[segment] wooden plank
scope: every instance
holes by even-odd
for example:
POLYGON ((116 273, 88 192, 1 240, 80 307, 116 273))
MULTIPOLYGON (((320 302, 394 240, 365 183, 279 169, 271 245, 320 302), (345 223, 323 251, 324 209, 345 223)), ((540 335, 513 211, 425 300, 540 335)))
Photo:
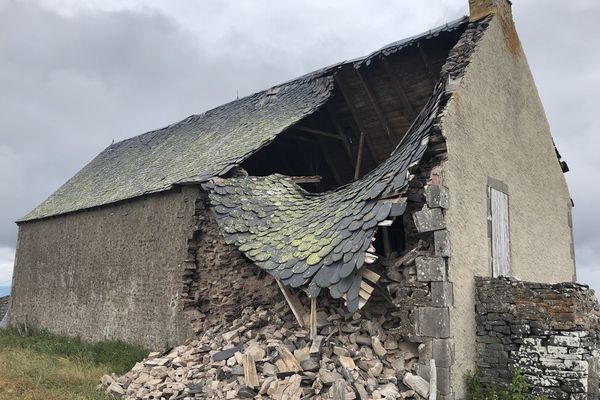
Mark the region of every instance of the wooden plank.
POLYGON ((283 285, 280 280, 276 280, 280 289, 292 311, 297 321, 301 328, 305 328, 304 320, 304 316, 306 313, 304 308, 298 297, 291 290, 291 289, 283 285))
POLYGON ((298 130, 305 132, 311 133, 329 138, 332 138, 338 140, 343 140, 342 136, 332 133, 328 132, 318 129, 306 127, 298 125, 296 125, 292 128, 298 130))
POLYGON ((510 257, 509 219, 508 200, 508 195, 491 187, 488 187, 490 202, 491 230, 492 238, 492 271, 494 277, 503 276, 511 276, 510 257))
POLYGON ((376 260, 377 262, 378 256, 374 254, 372 254, 367 252, 365 255, 365 263, 368 264, 373 264, 376 260))
POLYGON ((289 178, 295 183, 317 183, 321 182, 322 178, 322 177, 318 175, 314 175, 312 176, 290 176, 289 178))
POLYGON ((378 155, 374 152, 373 147, 370 141, 369 134, 368 130, 366 129, 358 115, 358 112, 351 100, 348 92, 338 72, 335 76, 335 81, 337 84, 348 108, 356 124, 361 132, 365 134, 365 139, 366 145, 371 155, 377 164, 380 164, 382 161, 378 155))
POLYGON ((359 146, 358 153, 355 165, 355 169, 354 178, 355 180, 359 178, 360 176, 360 172, 362 164, 363 153, 365 136, 364 132, 361 132, 360 135, 359 146))
POLYGON ((288 371, 299 372, 304 371, 292 353, 285 347, 279 346, 277 350, 279 354, 280 358, 284 363, 288 371))
POLYGON ((321 336, 317 335, 312 341, 311 348, 310 346, 309 353, 312 354, 320 354, 321 352, 322 345, 323 341, 323 336, 321 336))
POLYGON ((315 340, 315 339, 317 335, 317 300, 315 297, 311 297, 310 300, 311 307, 310 312, 310 321, 309 325, 310 337, 311 340, 315 340))
POLYGON ((360 288, 371 295, 374 289, 374 288, 368 284, 368 283, 363 280, 361 282, 360 288))
POLYGON ((247 386, 253 388, 261 387, 260 386, 259 378, 257 374, 255 362, 251 354, 243 354, 244 379, 247 386))
POLYGON ((365 78, 361 73, 359 69, 355 69, 358 78, 373 108, 374 109, 380 123, 384 129, 386 133, 392 147, 396 146, 399 138, 395 137, 395 136, 390 127, 389 121, 387 119, 368 83, 365 78))
POLYGON ((409 114, 409 118, 414 120, 418 115, 409 98, 402 84, 393 69, 389 62, 383 57, 382 63, 394 86, 395 90, 399 94, 404 105, 409 114))
POLYGON ((362 268, 361 271, 361 273, 362 277, 374 283, 377 283, 380 278, 380 275, 366 268, 362 268))
POLYGON ((437 396, 437 371, 436 366, 435 359, 432 358, 430 361, 430 366, 429 395, 428 399, 431 400, 436 400, 437 396))

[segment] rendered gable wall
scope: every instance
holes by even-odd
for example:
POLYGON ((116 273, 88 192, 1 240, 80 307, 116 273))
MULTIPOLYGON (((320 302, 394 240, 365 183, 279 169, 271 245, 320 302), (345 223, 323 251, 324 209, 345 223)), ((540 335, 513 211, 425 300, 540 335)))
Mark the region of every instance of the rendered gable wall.
POLYGON ((474 275, 491 276, 487 215, 487 186, 489 176, 508 185, 509 195, 510 249, 513 275, 519 279, 543 282, 560 282, 574 280, 575 269, 571 245, 571 233, 569 224, 570 198, 564 177, 556 157, 548 123, 526 60, 515 32, 509 10, 502 10, 508 14, 497 15, 493 18, 449 104, 442 122, 448 150, 448 158, 443 167, 443 182, 449 189, 450 197, 446 220, 451 250, 449 262, 449 278, 454 288, 454 307, 451 311, 451 335, 455 340, 455 363, 452 370, 452 382, 456 398, 462 398, 464 391, 464 373, 475 366, 475 355, 474 275))

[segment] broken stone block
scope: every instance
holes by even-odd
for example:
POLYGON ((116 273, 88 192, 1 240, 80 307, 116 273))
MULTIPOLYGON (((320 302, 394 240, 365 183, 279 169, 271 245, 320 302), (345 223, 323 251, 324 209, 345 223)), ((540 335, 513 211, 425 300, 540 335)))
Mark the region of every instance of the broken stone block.
POLYGON ((427 204, 429 208, 442 208, 447 209, 449 204, 449 199, 448 190, 445 186, 441 185, 430 185, 425 188, 425 195, 427 204))
POLYGON ((446 267, 444 258, 440 257, 417 257, 415 261, 416 265, 417 276, 417 280, 425 282, 432 281, 446 281, 446 267))
POLYGON ((323 368, 319 370, 318 375, 323 384, 328 385, 330 385, 339 380, 343 379, 342 375, 340 374, 336 371, 330 371, 324 368, 323 368))
POLYGON ((378 337, 374 336, 372 338, 372 347, 374 351, 379 357, 384 357, 387 353, 387 351, 382 344, 378 337))
POLYGON ((404 378, 403 381, 404 384, 415 391, 415 392, 426 399, 429 395, 429 383, 424 379, 417 375, 414 375, 410 373, 407 373, 404 378))
POLYGON ((356 367, 354 360, 352 358, 344 356, 339 356, 339 362, 341 366, 349 370, 354 370, 356 367))
POLYGON ((417 229, 419 233, 429 232, 444 229, 446 227, 442 210, 439 208, 430 209, 426 208, 424 210, 413 212, 413 218, 417 229))

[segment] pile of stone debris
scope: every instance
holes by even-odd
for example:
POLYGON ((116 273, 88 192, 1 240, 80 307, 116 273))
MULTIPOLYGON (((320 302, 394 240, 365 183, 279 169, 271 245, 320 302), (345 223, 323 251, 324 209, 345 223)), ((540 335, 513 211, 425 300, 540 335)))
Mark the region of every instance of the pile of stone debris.
POLYGON ((364 316, 368 311, 350 314, 342 308, 329 305, 321 306, 317 314, 318 335, 311 341, 307 330, 299 328, 286 303, 281 302, 268 309, 262 307, 244 309, 237 320, 233 321, 225 332, 219 327, 209 329, 202 336, 162 354, 152 353, 124 376, 103 376, 102 382, 107 391, 123 399, 163 399, 167 400, 206 399, 234 399, 245 398, 291 400, 310 399, 327 399, 344 400, 428 398, 429 383, 411 372, 417 360, 418 349, 414 343, 404 341, 390 329, 385 329, 385 317, 364 316))

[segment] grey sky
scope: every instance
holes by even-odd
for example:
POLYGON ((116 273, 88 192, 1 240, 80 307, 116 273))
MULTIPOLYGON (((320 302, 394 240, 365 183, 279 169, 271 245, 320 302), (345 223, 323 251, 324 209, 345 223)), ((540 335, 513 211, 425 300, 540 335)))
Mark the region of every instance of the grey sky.
MULTIPOLYGON (((380 1, 336 0, 270 1, 176 0, 165 1, 81 0, 12 1, 0 0, 0 215, 0 287, 10 281, 17 227, 11 222, 30 211, 110 143, 171 123, 234 99, 237 93, 243 96, 329 64, 369 53, 385 44, 418 33, 467 14, 467 0, 394 0, 380 1)), ((600 216, 595 207, 600 200, 600 162, 596 154, 600 146, 600 138, 595 134, 600 128, 596 112, 600 87, 600 24, 600 2, 593 0, 564 1, 558 0, 513 0, 513 14, 558 146, 572 170, 566 175, 575 204, 574 215, 579 278, 600 290, 600 274, 595 267, 600 255, 600 216)))

